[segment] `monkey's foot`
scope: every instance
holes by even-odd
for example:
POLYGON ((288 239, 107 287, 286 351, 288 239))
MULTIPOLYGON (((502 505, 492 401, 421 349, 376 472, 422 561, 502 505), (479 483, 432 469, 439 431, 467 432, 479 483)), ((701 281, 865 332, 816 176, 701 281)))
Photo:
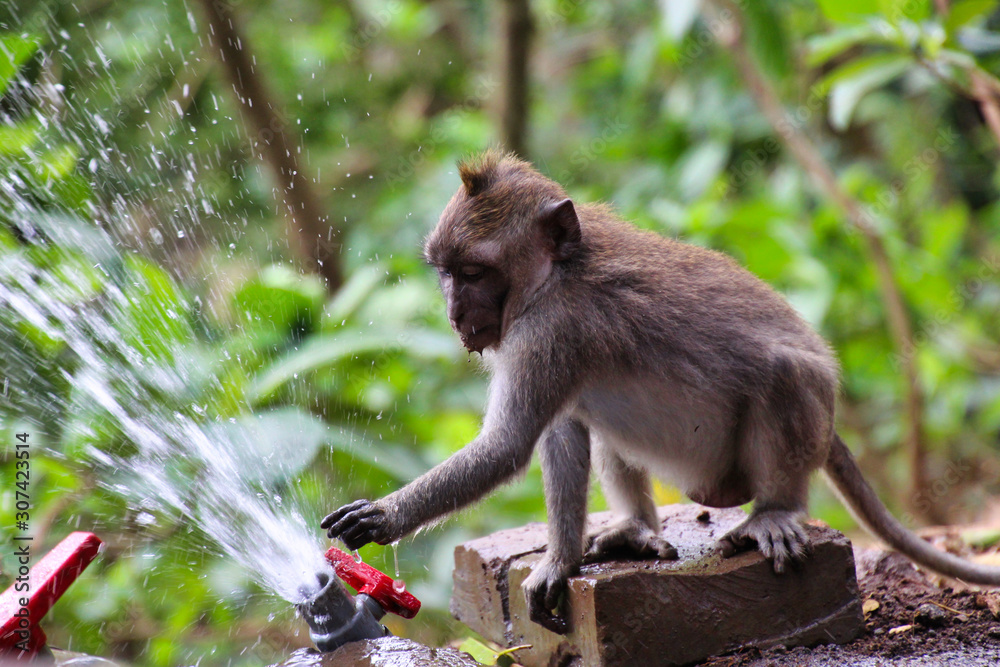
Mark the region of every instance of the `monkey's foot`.
POLYGON ((578 573, 578 566, 556 562, 546 557, 536 566, 522 584, 530 619, 534 622, 558 634, 566 634, 569 630, 564 604, 560 610, 560 602, 564 597, 568 577, 578 573))
POLYGON ((779 574, 785 572, 790 565, 802 560, 808 555, 810 548, 809 541, 802 524, 803 513, 799 511, 781 510, 763 510, 754 512, 747 519, 720 539, 719 544, 724 557, 730 557, 757 546, 763 555, 772 562, 773 570, 779 574))
POLYGON ((673 560, 678 557, 676 549, 656 532, 639 519, 627 518, 590 536, 590 543, 584 558, 586 562, 606 560, 611 557, 624 555, 640 558, 657 558, 673 560))

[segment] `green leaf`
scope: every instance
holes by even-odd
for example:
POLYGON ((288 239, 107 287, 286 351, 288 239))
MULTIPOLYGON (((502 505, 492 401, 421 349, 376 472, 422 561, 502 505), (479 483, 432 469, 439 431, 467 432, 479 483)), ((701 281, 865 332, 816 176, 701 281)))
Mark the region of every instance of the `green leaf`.
POLYGON ((666 0, 662 3, 663 15, 663 27, 666 34, 671 40, 678 42, 686 36, 700 13, 702 0, 666 0))
POLYGON ((906 19, 917 22, 923 21, 930 17, 931 13, 931 0, 879 0, 877 6, 880 14, 892 23, 895 24, 901 20, 906 19))
POLYGON ((77 173, 70 173, 64 177, 54 181, 51 186, 50 191, 57 201, 68 209, 79 214, 85 214, 90 212, 88 204, 92 198, 92 192, 90 184, 84 177, 77 173))
POLYGON ((962 30, 959 34, 958 39, 959 44, 965 49, 976 55, 983 56, 993 54, 1000 50, 1000 33, 990 31, 977 27, 970 27, 962 30))
POLYGON ((870 44, 882 44, 890 41, 871 22, 866 24, 841 28, 830 33, 814 36, 807 41, 807 64, 813 67, 819 66, 853 47, 870 44))
POLYGON ((325 318, 335 326, 338 326, 356 312, 360 306, 375 288, 386 279, 386 269, 378 265, 364 267, 354 272, 327 304, 325 310, 325 318))
POLYGON ((347 426, 332 426, 327 434, 329 443, 335 450, 343 452, 388 474, 398 481, 405 483, 413 480, 430 468, 426 461, 411 449, 401 444, 372 440, 365 437, 355 428, 347 426))
POLYGON ((93 224, 72 215, 58 214, 43 214, 32 218, 32 224, 44 233, 59 249, 76 251, 106 271, 120 266, 122 261, 121 255, 113 240, 104 230, 93 224))
POLYGON ((37 143, 39 136, 39 124, 22 122, 14 125, 0 125, 0 155, 7 156, 22 155, 37 143))
POLYGON ((864 20, 870 15, 877 12, 878 8, 869 0, 818 0, 818 4, 823 14, 827 19, 836 23, 857 23, 864 20))
POLYGON ((747 27, 748 46, 764 70, 773 78, 784 79, 791 71, 791 56, 784 24, 781 16, 770 3, 759 1, 744 4, 747 27))
POLYGON ((891 53, 875 55, 857 59, 837 69, 820 84, 823 88, 830 87, 830 121, 835 129, 842 131, 848 127, 852 115, 857 105, 866 94, 896 78, 912 66, 912 62, 907 55, 891 53))
POLYGON ((20 35, 8 33, 0 36, 0 95, 2 95, 22 64, 35 53, 42 43, 42 39, 39 35, 26 34, 20 35))
POLYGON ((248 323, 254 326, 269 326, 283 332, 295 327, 311 328, 321 312, 326 292, 316 276, 303 276, 283 265, 272 265, 262 271, 258 278, 244 284, 234 297, 235 306, 248 323))
POLYGON ((729 145, 717 142, 707 142, 694 147, 683 156, 678 165, 680 175, 677 185, 679 191, 686 199, 691 200, 700 197, 723 170, 729 157, 729 145))
POLYGON ((417 329, 399 332, 341 331, 337 333, 312 336, 298 349, 286 355, 267 368, 254 380, 247 393, 247 399, 252 403, 257 403, 271 396, 278 388, 299 375, 311 372, 357 355, 392 351, 403 349, 416 356, 434 358, 450 358, 454 356, 456 348, 452 337, 431 329, 417 329))
POLYGON ((56 180, 61 179, 72 173, 75 168, 78 157, 78 148, 70 144, 63 144, 40 155, 35 164, 35 170, 38 176, 45 180, 56 180))
POLYGON ((492 649, 476 639, 470 637, 465 639, 459 646, 459 650, 467 653, 475 660, 481 664, 486 665, 496 665, 496 653, 492 649))
POLYGON ((126 258, 126 266, 129 272, 128 283, 123 291, 129 303, 124 324, 126 331, 126 338, 132 346, 146 354, 160 360, 172 361, 175 354, 193 340, 193 333, 187 318, 187 308, 177 287, 172 279, 164 270, 147 260, 134 256, 126 258))
POLYGON ((992 527, 982 527, 978 528, 970 528, 962 530, 960 534, 962 541, 971 546, 976 548, 985 549, 993 547, 1000 543, 1000 528, 992 527))
POLYGON ((996 0, 962 0, 953 4, 950 8, 944 23, 944 27, 949 36, 953 35, 963 28, 983 20, 998 6, 996 0))

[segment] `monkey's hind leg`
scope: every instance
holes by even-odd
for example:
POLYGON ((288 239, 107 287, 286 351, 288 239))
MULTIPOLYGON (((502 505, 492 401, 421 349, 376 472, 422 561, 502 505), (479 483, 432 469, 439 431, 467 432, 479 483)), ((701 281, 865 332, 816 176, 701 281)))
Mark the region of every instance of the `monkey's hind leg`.
POLYGON ((656 513, 648 474, 642 469, 629 465, 603 442, 595 447, 595 458, 603 492, 610 507, 621 519, 589 537, 589 546, 584 558, 589 562, 604 560, 617 555, 645 558, 677 559, 677 550, 661 536, 661 528, 656 513))
POLYGON ((794 385, 797 374, 788 364, 781 368, 770 396, 754 398, 746 411, 738 436, 739 462, 749 480, 755 498, 752 513, 746 520, 723 536, 719 543, 724 556, 728 557, 756 546, 772 564, 775 572, 780 573, 809 554, 810 546, 803 524, 806 515, 809 475, 825 460, 831 411, 826 390, 794 385))

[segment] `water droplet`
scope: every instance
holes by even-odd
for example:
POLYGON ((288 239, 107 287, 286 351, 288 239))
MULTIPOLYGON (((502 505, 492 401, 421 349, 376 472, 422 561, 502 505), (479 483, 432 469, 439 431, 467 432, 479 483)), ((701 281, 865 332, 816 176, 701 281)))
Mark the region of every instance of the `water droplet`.
POLYGON ((404 581, 399 579, 393 581, 393 589, 396 593, 400 594, 406 592, 406 585, 404 581))
POLYGON ((363 561, 359 551, 358 550, 354 550, 353 555, 353 557, 356 563, 363 563, 363 561))

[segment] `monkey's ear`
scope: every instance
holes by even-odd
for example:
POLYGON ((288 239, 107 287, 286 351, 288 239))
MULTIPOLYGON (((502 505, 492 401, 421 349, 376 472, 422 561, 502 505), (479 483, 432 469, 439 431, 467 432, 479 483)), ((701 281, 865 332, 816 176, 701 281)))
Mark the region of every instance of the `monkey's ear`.
POLYGON ((554 260, 559 261, 566 260, 573 256, 579 247, 581 238, 580 224, 572 200, 567 198, 561 201, 547 204, 542 208, 539 217, 539 221, 544 237, 548 240, 550 252, 554 260))

